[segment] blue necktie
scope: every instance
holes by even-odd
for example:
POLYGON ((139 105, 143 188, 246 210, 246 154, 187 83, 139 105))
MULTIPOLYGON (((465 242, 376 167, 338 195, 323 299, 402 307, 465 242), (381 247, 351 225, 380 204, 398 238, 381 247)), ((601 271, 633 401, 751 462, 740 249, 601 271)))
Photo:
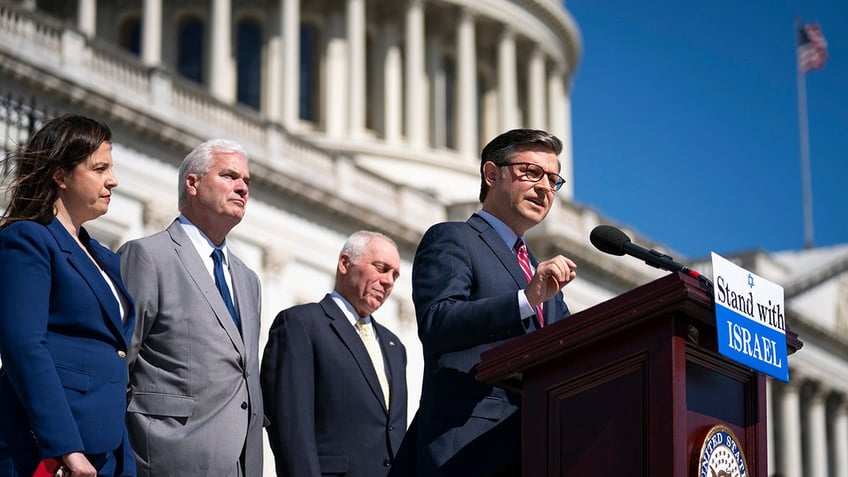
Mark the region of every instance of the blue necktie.
POLYGON ((233 303, 231 295, 224 277, 223 264, 223 251, 219 248, 215 248, 212 253, 212 256, 214 264, 214 276, 216 285, 226 305, 237 328, 240 332, 240 320, 233 303))

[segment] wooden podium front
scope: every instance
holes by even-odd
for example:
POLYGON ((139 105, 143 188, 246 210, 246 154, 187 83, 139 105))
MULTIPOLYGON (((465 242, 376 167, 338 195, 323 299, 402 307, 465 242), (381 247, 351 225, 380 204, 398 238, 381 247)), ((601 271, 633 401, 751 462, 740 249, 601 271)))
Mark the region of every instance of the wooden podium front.
MULTIPOLYGON (((747 461, 747 476, 761 477, 767 476, 767 444, 765 377, 718 354, 713 299, 694 278, 676 272, 482 354, 476 379, 522 393, 522 475, 526 477, 555 476, 581 477, 630 476, 661 477, 698 477, 698 458, 707 433, 714 425, 722 424, 736 434, 747 461)), ((796 335, 787 331, 787 344, 790 353, 802 346, 796 335)))

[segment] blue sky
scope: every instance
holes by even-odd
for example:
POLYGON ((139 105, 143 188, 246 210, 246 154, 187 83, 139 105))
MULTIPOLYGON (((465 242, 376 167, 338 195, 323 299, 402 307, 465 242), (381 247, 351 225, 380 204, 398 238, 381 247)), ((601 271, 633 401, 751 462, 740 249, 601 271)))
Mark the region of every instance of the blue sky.
POLYGON ((591 0, 567 0, 566 6, 580 27, 584 51, 572 84, 572 111, 575 201, 597 209, 614 224, 623 224, 650 240, 669 246, 681 259, 707 257, 711 250, 723 255, 754 249, 776 251, 804 248, 804 233, 793 18, 819 23, 828 42, 829 58, 824 68, 806 75, 814 217, 814 238, 816 247, 848 242, 848 4, 843 0, 718 0, 706 2, 591 0))

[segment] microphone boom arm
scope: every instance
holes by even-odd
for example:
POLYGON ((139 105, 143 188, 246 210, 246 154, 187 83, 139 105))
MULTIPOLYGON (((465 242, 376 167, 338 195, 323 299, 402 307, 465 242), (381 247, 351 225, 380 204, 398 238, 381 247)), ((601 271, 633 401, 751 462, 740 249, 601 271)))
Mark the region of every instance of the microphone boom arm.
POLYGON ((670 256, 653 249, 649 250, 633 243, 628 236, 616 228, 608 225, 599 225, 590 233, 590 240, 596 248, 606 253, 617 255, 627 254, 643 261, 650 266, 667 271, 684 273, 698 280, 702 287, 712 295, 715 289, 711 280, 698 272, 678 263, 670 256))

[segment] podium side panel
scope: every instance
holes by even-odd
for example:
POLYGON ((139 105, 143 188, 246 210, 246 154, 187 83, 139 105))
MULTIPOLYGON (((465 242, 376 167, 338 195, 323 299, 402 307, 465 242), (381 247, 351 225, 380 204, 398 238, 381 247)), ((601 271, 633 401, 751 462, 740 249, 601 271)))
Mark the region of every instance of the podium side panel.
POLYGON ((645 456, 647 443, 646 412, 647 376, 647 353, 640 353, 548 389, 545 414, 549 417, 545 428, 539 428, 524 446, 545 446, 545 449, 527 449, 534 453, 542 451, 546 458, 525 462, 525 475, 569 476, 590 475, 600 476, 647 475, 645 456))

